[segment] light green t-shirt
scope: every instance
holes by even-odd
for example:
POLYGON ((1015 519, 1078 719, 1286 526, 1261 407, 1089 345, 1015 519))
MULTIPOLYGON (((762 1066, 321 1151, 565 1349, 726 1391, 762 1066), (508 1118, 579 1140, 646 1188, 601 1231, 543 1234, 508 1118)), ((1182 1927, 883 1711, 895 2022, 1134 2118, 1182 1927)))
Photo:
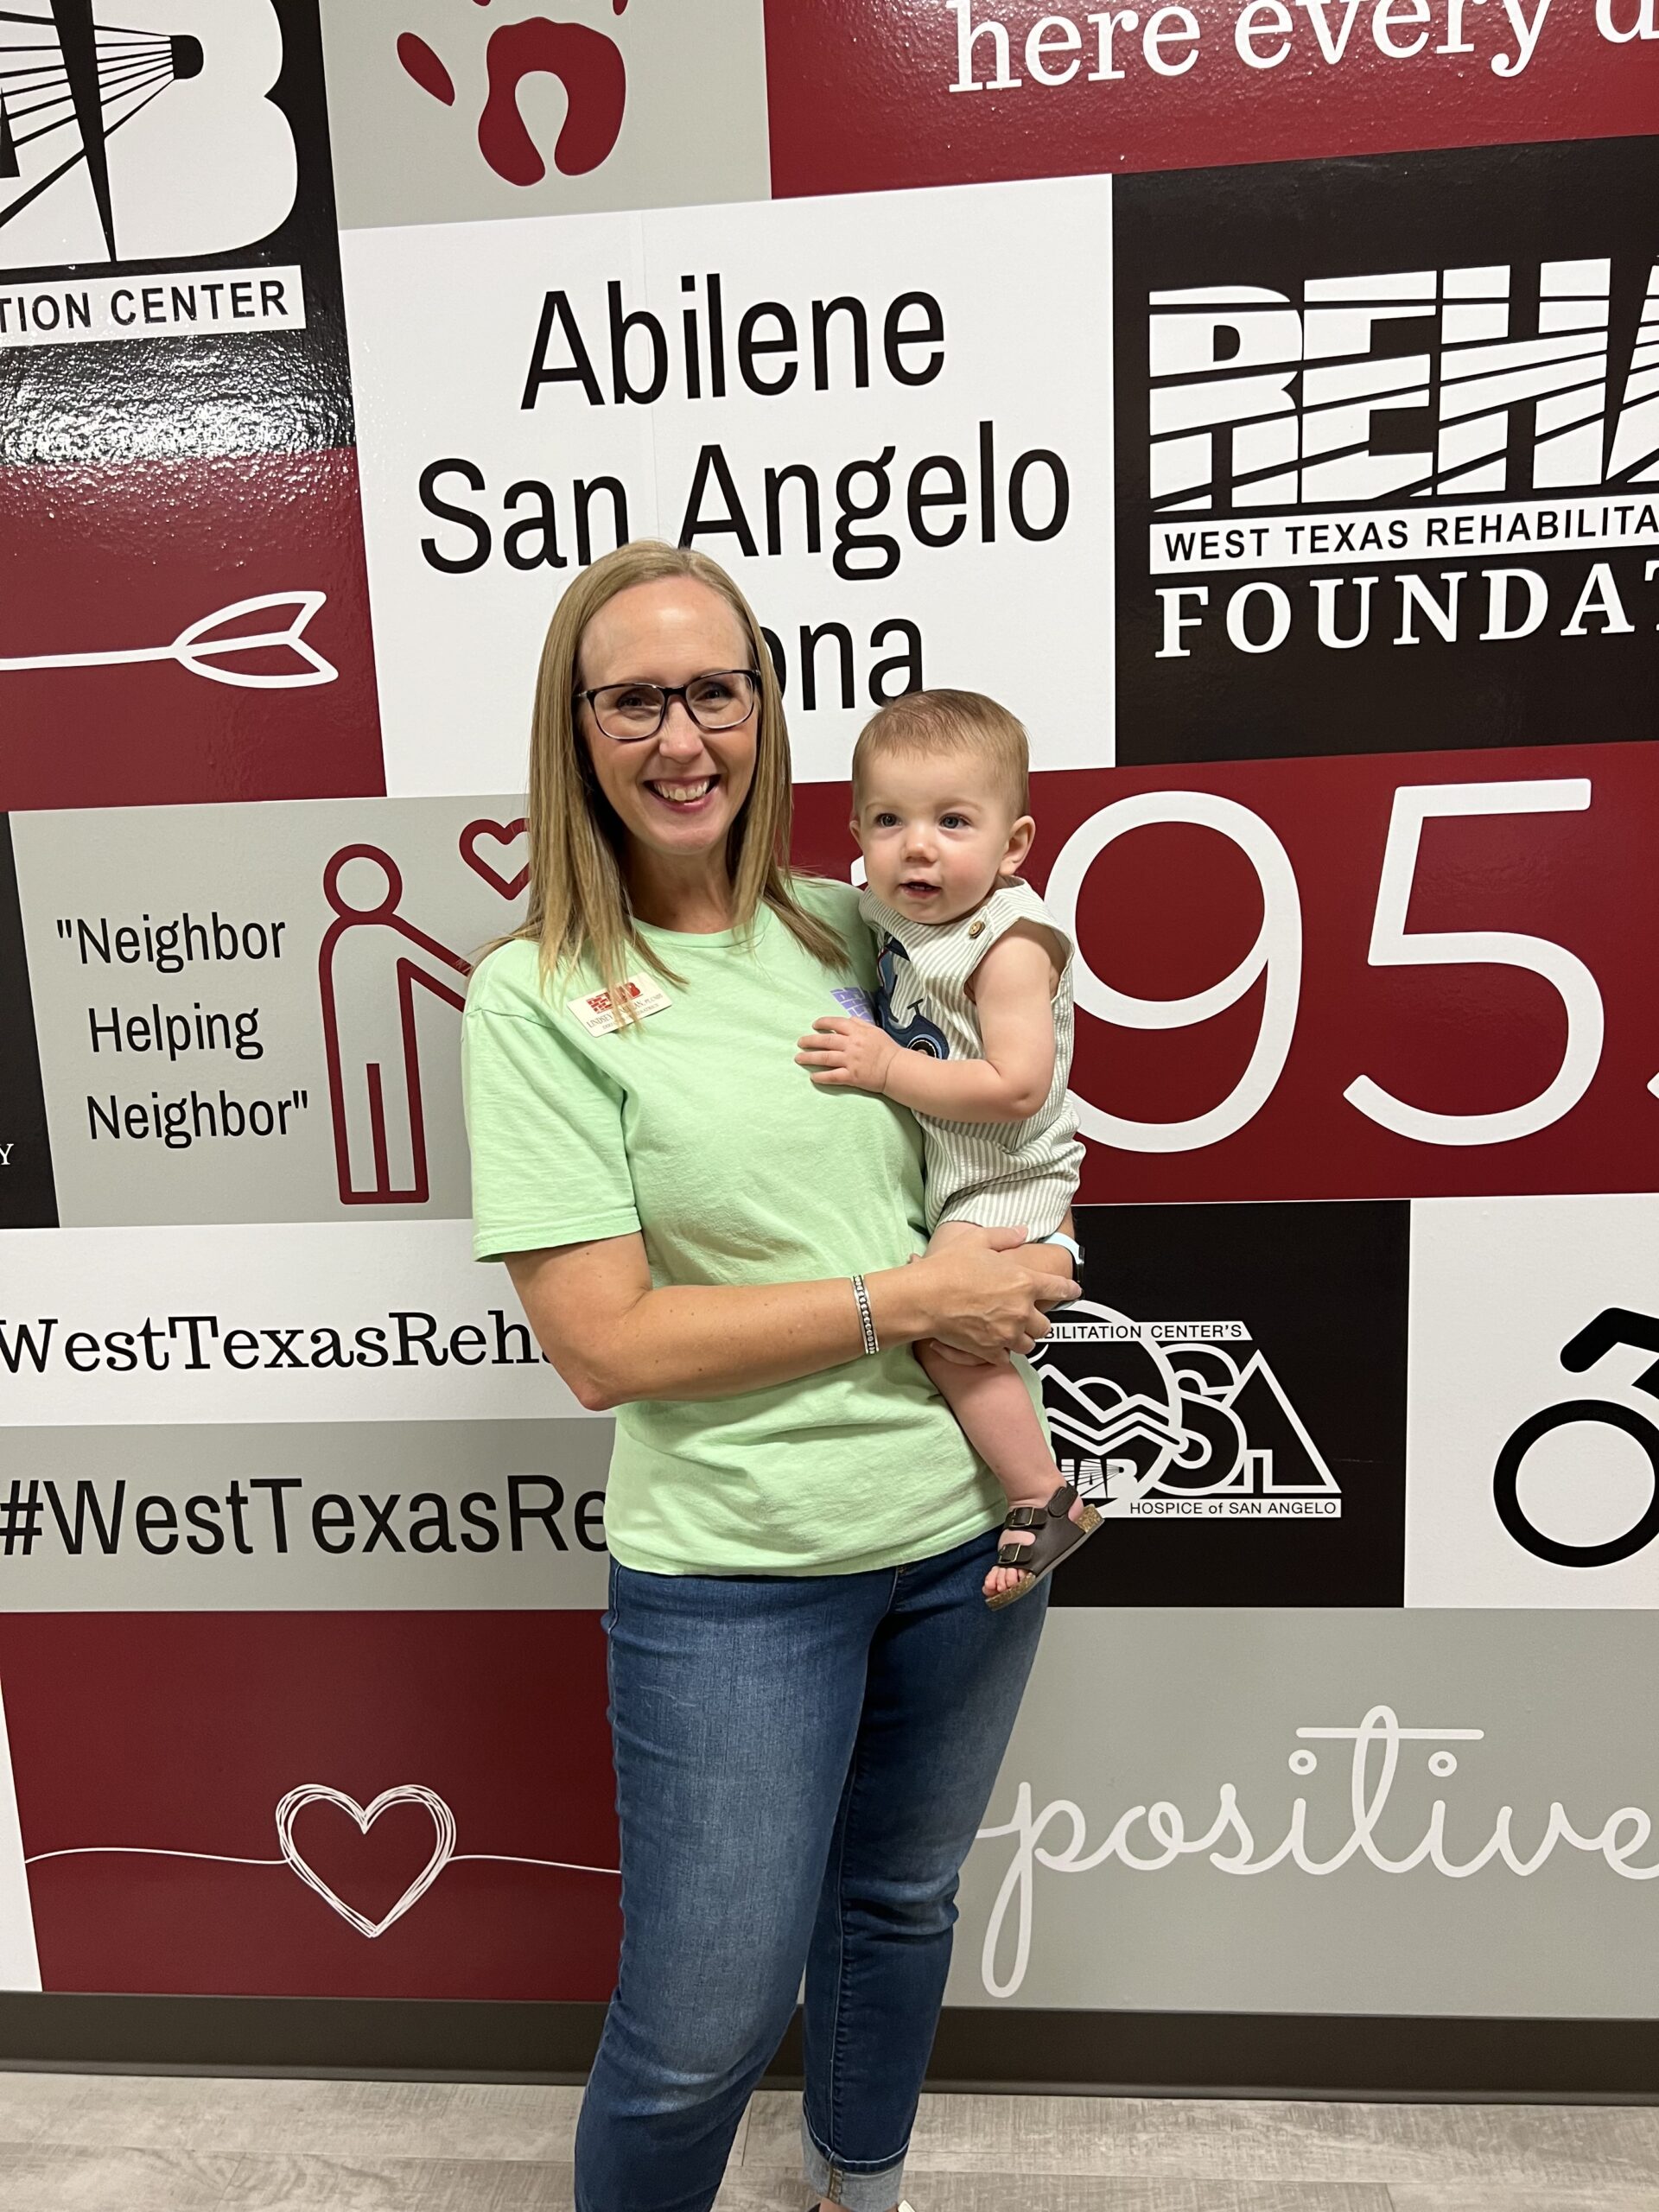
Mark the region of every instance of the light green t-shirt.
MULTIPOLYGON (((793 1054, 815 1019, 849 1010, 836 992, 874 992, 874 952, 851 887, 801 878, 797 895, 834 928, 848 950, 843 970, 830 973, 765 909, 750 938, 641 930, 683 983, 662 985, 670 1004, 628 1030, 594 1037, 569 1008, 588 975, 541 989, 537 946, 516 939, 480 963, 468 993, 463 1050, 478 1258, 643 1231, 654 1284, 732 1285, 822 1279, 902 1265, 925 1245, 919 1128, 907 1110, 864 1092, 816 1090, 793 1054)), ((610 1550, 626 1567, 659 1573, 817 1574, 873 1569, 941 1553, 1000 1522, 1004 1498, 906 1346, 781 1385, 718 1400, 635 1402, 619 1408, 605 1520, 610 1550)))

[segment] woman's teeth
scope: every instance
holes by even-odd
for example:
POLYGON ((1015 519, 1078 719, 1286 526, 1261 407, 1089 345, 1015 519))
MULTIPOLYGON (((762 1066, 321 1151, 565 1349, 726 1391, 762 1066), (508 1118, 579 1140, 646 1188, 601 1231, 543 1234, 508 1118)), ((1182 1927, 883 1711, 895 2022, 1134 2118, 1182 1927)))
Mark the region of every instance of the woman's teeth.
POLYGON ((671 783, 659 780, 652 784, 652 788, 660 797, 674 804, 690 804, 701 799, 713 787, 715 779, 709 777, 690 783, 671 783))

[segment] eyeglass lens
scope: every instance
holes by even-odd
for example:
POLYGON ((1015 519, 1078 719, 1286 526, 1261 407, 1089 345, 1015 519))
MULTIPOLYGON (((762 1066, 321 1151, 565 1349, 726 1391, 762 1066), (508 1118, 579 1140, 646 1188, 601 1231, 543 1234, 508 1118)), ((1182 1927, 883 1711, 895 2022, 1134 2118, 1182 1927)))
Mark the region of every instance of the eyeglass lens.
MULTIPOLYGON (((614 738, 628 740, 653 736, 664 719, 669 694, 661 687, 645 682, 603 686, 591 694, 591 703, 601 730, 614 738)), ((744 671, 721 671, 698 677, 684 687, 683 695, 689 712, 700 728, 712 732, 741 724, 753 709, 754 679, 744 671)))

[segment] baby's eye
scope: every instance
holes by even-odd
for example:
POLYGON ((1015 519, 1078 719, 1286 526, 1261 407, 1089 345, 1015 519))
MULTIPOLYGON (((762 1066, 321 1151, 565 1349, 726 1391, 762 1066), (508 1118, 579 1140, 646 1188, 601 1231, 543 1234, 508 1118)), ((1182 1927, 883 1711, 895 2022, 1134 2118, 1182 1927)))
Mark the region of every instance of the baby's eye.
POLYGON ((971 827, 967 818, 961 814, 950 813, 941 817, 941 826, 949 829, 956 828, 965 829, 971 827))
POLYGON ((874 819, 874 826, 880 828, 890 828, 896 825, 898 819, 896 815, 888 811, 878 811, 874 819))

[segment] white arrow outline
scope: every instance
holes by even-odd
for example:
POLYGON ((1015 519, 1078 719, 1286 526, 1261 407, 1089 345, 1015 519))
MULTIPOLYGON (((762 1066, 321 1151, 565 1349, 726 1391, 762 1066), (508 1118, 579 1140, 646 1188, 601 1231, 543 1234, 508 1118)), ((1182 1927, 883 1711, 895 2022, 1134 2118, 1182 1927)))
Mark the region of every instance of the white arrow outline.
POLYGON ((217 610, 193 622, 168 645, 112 651, 0 658, 0 672, 79 667, 107 666, 175 660, 188 672, 226 684, 249 689, 306 688, 337 680, 338 670, 302 637, 306 627, 327 601, 326 593, 309 589, 267 594, 248 598, 217 610), (304 672, 288 675, 245 673, 211 664, 213 659, 257 650, 286 646, 308 665, 304 672), (297 609, 294 620, 284 630, 235 636, 213 645, 210 635, 216 627, 243 615, 283 606, 297 609))

